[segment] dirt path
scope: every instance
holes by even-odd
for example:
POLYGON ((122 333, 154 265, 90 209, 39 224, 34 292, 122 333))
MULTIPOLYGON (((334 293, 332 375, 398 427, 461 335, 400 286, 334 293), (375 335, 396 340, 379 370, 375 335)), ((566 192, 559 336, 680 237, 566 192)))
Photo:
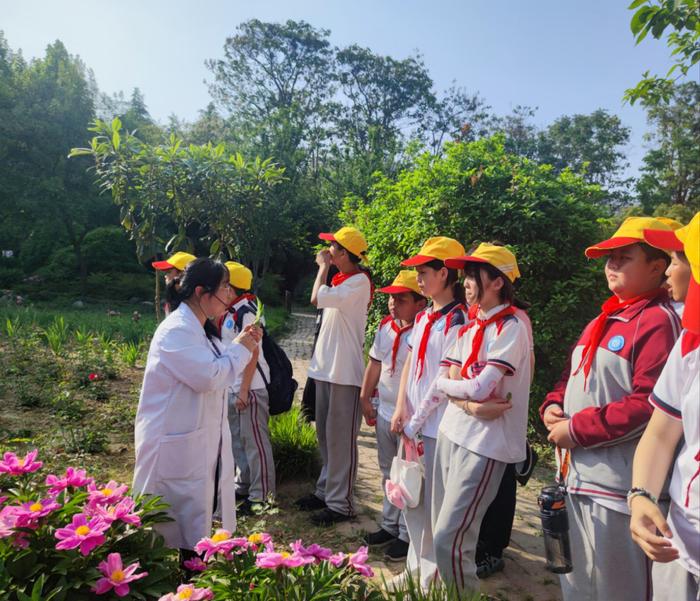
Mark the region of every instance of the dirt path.
MULTIPOLYGON (((498 598, 516 601, 559 601, 561 597, 557 577, 545 570, 536 496, 548 474, 545 470, 537 470, 527 487, 519 487, 516 514, 510 546, 505 552, 506 567, 503 572, 483 581, 483 591, 498 598)), ((356 488, 359 510, 357 519, 335 527, 336 534, 344 538, 360 539, 362 532, 376 530, 377 518, 381 510, 382 493, 380 484, 381 476, 377 463, 376 442, 373 429, 363 424, 358 440, 360 461, 356 488)), ((303 313, 293 313, 289 332, 280 342, 293 364, 295 376, 302 391, 306 378, 306 371, 311 356, 314 328, 314 315, 303 313)), ((377 572, 389 578, 403 569, 403 564, 392 564, 378 559, 372 564, 377 572)))

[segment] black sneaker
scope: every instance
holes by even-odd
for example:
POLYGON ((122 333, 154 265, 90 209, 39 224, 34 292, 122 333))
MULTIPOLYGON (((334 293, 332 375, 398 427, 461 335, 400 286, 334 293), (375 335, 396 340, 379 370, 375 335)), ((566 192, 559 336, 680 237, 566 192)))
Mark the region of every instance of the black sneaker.
POLYGON ((483 560, 477 562, 477 567, 476 571, 478 579, 485 579, 498 572, 503 571, 505 563, 502 557, 498 557, 486 554, 483 560))
POLYGON ((333 524, 350 520, 353 516, 337 512, 327 507, 318 511, 310 516, 310 521, 315 525, 324 527, 333 525, 333 524))
POLYGON ((322 509, 326 508, 326 503, 322 500, 318 498, 315 494, 310 494, 298 499, 294 503, 300 511, 313 511, 322 509))
POLYGON ((384 555, 384 559, 390 562, 399 562, 405 560, 407 556, 409 546, 409 542, 396 538, 393 543, 388 546, 384 555))
POLYGON ((247 498, 237 505, 236 510, 237 516, 244 517, 251 516, 255 514, 253 507, 253 503, 247 498))
POLYGON ((366 534, 363 538, 364 543, 369 546, 378 546, 386 544, 395 540, 396 537, 384 529, 380 528, 378 531, 371 533, 366 534))

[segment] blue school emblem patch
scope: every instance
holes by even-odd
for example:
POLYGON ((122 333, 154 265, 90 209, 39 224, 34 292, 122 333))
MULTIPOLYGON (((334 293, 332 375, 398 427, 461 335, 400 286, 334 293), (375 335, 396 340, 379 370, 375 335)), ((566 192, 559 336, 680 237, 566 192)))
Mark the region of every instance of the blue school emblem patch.
POLYGON ((610 351, 617 352, 621 350, 624 347, 625 341, 624 337, 620 335, 616 335, 611 338, 608 342, 608 348, 610 351))
POLYGON ((444 330, 445 328, 446 323, 446 319, 441 319, 436 322, 434 327, 436 331, 440 332, 444 330))
POLYGON ((225 323, 225 327, 228 329, 232 329, 234 324, 232 319, 228 319, 225 323))

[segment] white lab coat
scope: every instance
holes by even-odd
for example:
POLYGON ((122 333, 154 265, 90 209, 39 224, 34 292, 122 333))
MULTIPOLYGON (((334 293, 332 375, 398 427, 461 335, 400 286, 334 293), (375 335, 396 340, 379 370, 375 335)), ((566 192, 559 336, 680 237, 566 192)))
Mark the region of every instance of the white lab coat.
POLYGON ((226 387, 249 362, 252 353, 236 342, 224 350, 222 345, 209 340, 196 316, 186 304, 182 303, 157 328, 150 346, 135 424, 135 445, 136 457, 133 487, 135 492, 145 492, 161 496, 169 505, 174 522, 157 526, 169 547, 192 549, 199 540, 211 533, 217 463, 219 464, 218 505, 222 514, 223 527, 231 531, 235 530, 235 472, 227 413, 226 387))

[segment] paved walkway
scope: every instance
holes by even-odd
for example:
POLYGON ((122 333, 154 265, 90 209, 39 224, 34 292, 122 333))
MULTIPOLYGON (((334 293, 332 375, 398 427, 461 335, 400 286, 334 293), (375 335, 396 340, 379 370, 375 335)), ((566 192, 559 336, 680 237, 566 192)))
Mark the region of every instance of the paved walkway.
MULTIPOLYGON (((510 547, 504 553, 506 564, 505 571, 483 581, 483 591, 498 598, 513 601, 560 601, 561 597, 557 577, 544 569, 543 545, 536 499, 539 490, 550 475, 544 470, 537 470, 527 487, 518 487, 518 501, 510 547)), ((378 468, 374 430, 363 423, 358 439, 359 451, 359 466, 356 491, 359 509, 357 520, 336 526, 338 532, 344 535, 352 535, 364 531, 374 531, 377 527, 376 519, 381 511, 382 494, 381 487, 381 474, 378 468)), ((291 360, 301 391, 306 380, 306 372, 311 357, 315 327, 315 313, 292 312, 289 333, 279 342, 291 360)), ((372 564, 376 571, 388 578, 402 570, 404 563, 392 564, 379 561, 372 564)))

